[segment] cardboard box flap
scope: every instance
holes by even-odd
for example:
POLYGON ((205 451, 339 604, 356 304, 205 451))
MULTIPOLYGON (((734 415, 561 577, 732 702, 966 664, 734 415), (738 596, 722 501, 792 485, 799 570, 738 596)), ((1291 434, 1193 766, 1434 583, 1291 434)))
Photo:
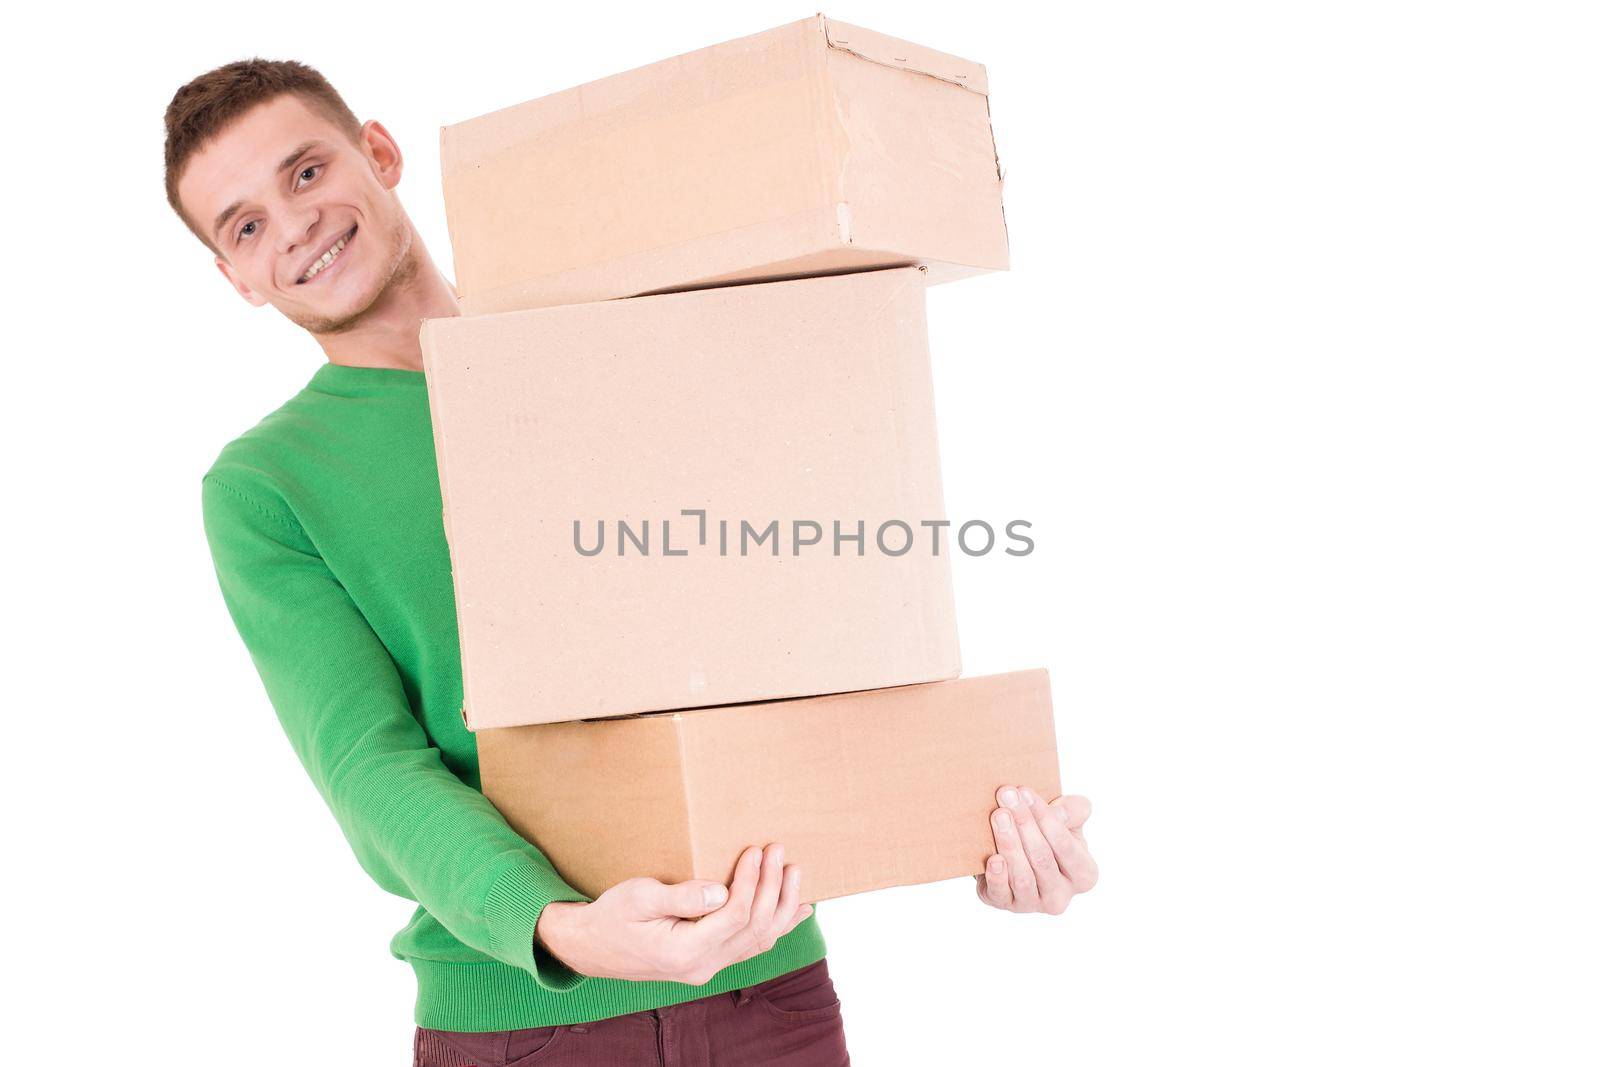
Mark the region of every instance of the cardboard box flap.
POLYGON ((828 47, 858 56, 867 61, 925 75, 963 87, 985 96, 988 92, 986 70, 982 64, 819 15, 828 47))
MULTIPOLYGON (((732 101, 751 93, 757 101, 776 75, 801 71, 816 56, 814 19, 807 19, 659 60, 441 127, 442 161, 447 168, 482 167, 484 161, 501 152, 569 128, 578 128, 574 143, 583 144, 619 130, 624 136, 637 122, 675 121, 674 116, 699 106, 716 106, 717 95, 732 101), (715 87, 707 83, 707 68, 715 63, 715 87)), ((725 105, 737 110, 739 103, 725 105)))

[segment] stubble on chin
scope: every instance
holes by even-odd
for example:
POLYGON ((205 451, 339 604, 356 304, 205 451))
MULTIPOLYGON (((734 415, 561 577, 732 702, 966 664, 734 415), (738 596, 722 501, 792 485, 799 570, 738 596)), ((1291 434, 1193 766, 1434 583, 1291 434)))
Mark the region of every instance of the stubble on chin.
POLYGON ((395 251, 381 281, 361 306, 337 318, 294 318, 295 323, 315 335, 324 336, 346 333, 358 327, 381 305, 388 294, 402 288, 415 278, 422 265, 413 245, 412 230, 402 221, 398 221, 393 244, 395 251))

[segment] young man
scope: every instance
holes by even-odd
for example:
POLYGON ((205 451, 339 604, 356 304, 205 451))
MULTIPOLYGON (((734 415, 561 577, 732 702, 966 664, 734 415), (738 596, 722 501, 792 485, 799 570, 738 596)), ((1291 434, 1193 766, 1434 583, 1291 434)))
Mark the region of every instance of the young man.
MULTIPOLYGON (((827 975, 823 940, 780 844, 746 850, 729 885, 632 878, 590 901, 567 885, 543 854, 512 831, 479 791, 475 744, 462 722, 458 633, 418 334, 422 319, 458 314, 455 292, 433 263, 394 192, 402 174, 402 152, 380 123, 359 121, 320 74, 299 63, 250 60, 205 73, 176 92, 166 114, 166 187, 169 204, 212 253, 220 273, 251 305, 271 305, 312 334, 328 358, 299 393, 224 448, 202 480, 204 522, 223 596, 297 754, 330 807, 365 870, 384 888, 420 904, 390 948, 417 973, 418 1065, 510 1064, 539 1054, 540 1064, 705 1063, 832 1065, 848 1062, 839 1005, 827 975)), ((1059 912, 1097 878, 1081 832, 1089 804, 1076 796, 1047 804, 1029 791, 1007 786, 992 817, 997 852, 978 882, 979 899, 1006 910, 1059 912)))

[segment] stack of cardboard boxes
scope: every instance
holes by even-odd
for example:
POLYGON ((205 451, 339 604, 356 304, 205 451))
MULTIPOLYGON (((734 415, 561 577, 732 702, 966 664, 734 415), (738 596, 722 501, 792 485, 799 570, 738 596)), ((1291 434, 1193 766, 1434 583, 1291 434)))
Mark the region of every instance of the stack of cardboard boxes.
POLYGON ((1054 797, 1060 781, 1045 671, 956 680, 959 661, 926 329, 925 284, 1007 267, 1007 239, 982 66, 819 16, 476 118, 442 131, 444 187, 463 317, 425 322, 422 337, 460 626, 467 726, 478 732, 483 791, 579 890, 594 895, 627 876, 727 879, 742 847, 782 840, 809 900, 978 872, 992 848, 987 817, 997 785, 1022 782, 1054 797))

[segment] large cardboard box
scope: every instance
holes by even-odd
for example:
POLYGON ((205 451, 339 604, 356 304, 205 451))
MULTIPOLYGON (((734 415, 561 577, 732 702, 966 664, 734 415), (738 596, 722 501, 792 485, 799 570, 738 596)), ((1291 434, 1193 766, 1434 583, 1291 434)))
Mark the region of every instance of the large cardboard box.
POLYGON ((592 897, 629 876, 728 881, 742 848, 778 841, 802 868, 802 894, 808 902, 868 890, 980 873, 994 846, 987 816, 1001 784, 1027 785, 1052 800, 1061 790, 1047 671, 1036 670, 849 694, 596 721, 482 731, 477 735, 483 790, 516 830, 541 848, 571 885, 592 897))
POLYGON ((1008 246, 983 65, 817 15, 767 32, 709 47, 444 128, 440 139, 444 190, 457 282, 465 314, 564 304, 745 280, 803 276, 891 265, 924 264, 936 282, 1008 266, 1008 246))
POLYGON ((955 677, 959 660, 949 562, 950 533, 923 524, 944 521, 921 270, 899 269, 426 322, 422 339, 459 619, 467 724, 478 729, 877 688, 955 677))

